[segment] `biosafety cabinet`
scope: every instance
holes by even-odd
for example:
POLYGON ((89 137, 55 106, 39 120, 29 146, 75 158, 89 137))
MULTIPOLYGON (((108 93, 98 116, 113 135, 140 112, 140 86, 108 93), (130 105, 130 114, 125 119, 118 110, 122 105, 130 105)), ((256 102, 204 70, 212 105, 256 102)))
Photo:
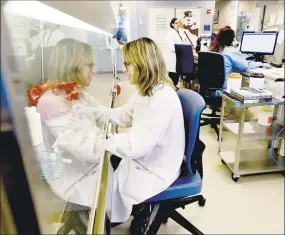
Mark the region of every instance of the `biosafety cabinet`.
MULTIPOLYGON (((54 57, 58 43, 64 39, 71 39, 83 43, 92 49, 85 68, 95 69, 89 77, 91 85, 84 91, 97 99, 100 103, 110 107, 115 106, 117 90, 113 90, 117 82, 116 63, 117 51, 113 49, 113 36, 117 29, 116 7, 113 2, 103 1, 1 1, 1 138, 0 142, 1 152, 1 225, 1 232, 8 234, 67 234, 71 232, 77 234, 99 234, 108 233, 109 226, 106 206, 111 199, 107 194, 107 186, 110 182, 109 156, 102 146, 98 147, 97 152, 99 160, 89 168, 90 172, 86 172, 86 167, 78 168, 77 175, 81 181, 91 172, 96 171, 96 176, 88 190, 92 206, 82 206, 72 202, 78 195, 69 192, 70 188, 76 189, 77 184, 70 185, 72 181, 72 174, 66 171, 71 163, 82 167, 87 163, 77 159, 70 159, 59 155, 53 148, 46 148, 42 131, 43 127, 40 116, 31 102, 31 97, 35 97, 46 89, 40 85, 48 83, 54 68, 51 64, 61 64, 66 58, 64 53, 54 57)), ((95 137, 103 143, 107 132, 113 130, 108 121, 99 126, 95 137)), ((63 66, 62 73, 64 74, 68 68, 63 66)), ((73 60, 80 62, 77 55, 73 60)), ((79 187, 74 192, 81 192, 79 187)))

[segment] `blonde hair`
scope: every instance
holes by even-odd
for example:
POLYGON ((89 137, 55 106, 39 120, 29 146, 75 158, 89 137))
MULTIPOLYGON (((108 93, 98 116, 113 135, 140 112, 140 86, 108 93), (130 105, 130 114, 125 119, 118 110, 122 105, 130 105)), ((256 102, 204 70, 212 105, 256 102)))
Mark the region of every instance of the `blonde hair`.
POLYGON ((143 96, 151 96, 153 89, 157 84, 166 83, 173 87, 175 89, 171 79, 167 75, 165 63, 160 50, 153 40, 146 38, 141 38, 134 41, 127 43, 123 48, 123 56, 125 63, 133 64, 135 67, 134 78, 133 82, 138 88, 139 94, 143 96))
POLYGON ((70 38, 60 40, 57 44, 53 49, 50 59, 47 78, 48 82, 57 82, 55 81, 68 82, 77 81, 81 86, 84 76, 81 68, 85 65, 93 64, 93 49, 89 44, 75 40, 70 38))

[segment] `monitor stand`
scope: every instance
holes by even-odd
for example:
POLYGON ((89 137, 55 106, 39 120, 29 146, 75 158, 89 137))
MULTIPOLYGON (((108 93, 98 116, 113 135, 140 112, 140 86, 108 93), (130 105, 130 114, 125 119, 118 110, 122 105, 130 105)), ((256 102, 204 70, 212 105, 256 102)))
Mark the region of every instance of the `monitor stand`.
POLYGON ((262 54, 253 54, 255 55, 245 58, 248 60, 253 60, 257 62, 261 62, 264 63, 264 55, 262 54))

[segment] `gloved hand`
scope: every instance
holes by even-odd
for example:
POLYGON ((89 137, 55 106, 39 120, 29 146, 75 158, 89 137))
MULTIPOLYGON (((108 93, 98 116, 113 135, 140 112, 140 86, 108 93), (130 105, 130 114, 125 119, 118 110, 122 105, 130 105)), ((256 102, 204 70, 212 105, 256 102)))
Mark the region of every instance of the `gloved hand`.
POLYGON ((86 116, 89 119, 95 121, 100 125, 101 125, 107 122, 109 118, 109 112, 107 108, 103 106, 93 107, 81 104, 74 104, 72 107, 74 112, 78 115, 82 116, 86 116))

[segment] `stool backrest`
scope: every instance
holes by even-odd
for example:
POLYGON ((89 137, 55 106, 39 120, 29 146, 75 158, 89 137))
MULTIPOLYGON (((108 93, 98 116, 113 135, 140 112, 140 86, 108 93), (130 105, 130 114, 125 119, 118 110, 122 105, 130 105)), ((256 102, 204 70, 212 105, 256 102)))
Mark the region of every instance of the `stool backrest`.
POLYGON ((193 73, 194 69, 194 61, 193 50, 191 45, 183 44, 175 44, 176 60, 176 72, 179 74, 184 75, 193 73))

